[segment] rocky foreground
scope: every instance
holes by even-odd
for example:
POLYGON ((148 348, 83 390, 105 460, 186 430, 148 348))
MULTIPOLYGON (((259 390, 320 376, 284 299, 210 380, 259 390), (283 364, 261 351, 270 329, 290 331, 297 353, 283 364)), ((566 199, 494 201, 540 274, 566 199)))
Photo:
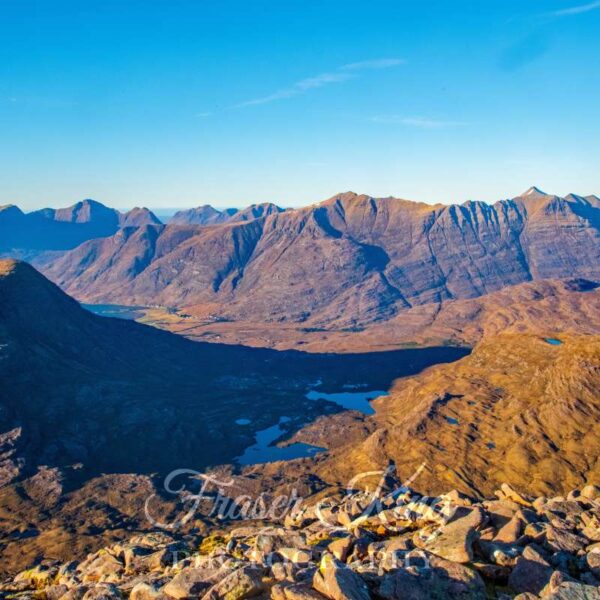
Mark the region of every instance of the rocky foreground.
POLYGON ((592 486, 570 492, 566 497, 530 498, 504 484, 493 499, 477 502, 454 491, 436 498, 423 498, 403 486, 383 495, 363 491, 327 498, 312 506, 298 506, 281 521, 267 526, 253 522, 213 531, 206 537, 178 536, 162 532, 148 533, 90 554, 83 560, 63 564, 47 559, 0 585, 0 597, 43 600, 182 600, 190 598, 240 600, 247 598, 283 600, 366 600, 370 598, 407 600, 452 599, 460 600, 515 599, 586 600, 600 598, 600 487, 592 486))

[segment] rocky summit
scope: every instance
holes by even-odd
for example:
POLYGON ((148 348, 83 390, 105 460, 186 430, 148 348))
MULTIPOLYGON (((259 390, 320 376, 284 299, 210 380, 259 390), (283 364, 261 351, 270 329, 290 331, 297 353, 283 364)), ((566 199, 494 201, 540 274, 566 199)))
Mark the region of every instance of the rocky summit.
POLYGON ((179 535, 159 530, 138 535, 65 563, 47 557, 36 566, 5 580, 0 586, 1 597, 24 600, 44 599, 61 600, 192 600, 242 600, 248 598, 283 600, 511 600, 595 600, 600 598, 600 488, 590 485, 557 497, 530 497, 504 483, 491 499, 478 501, 454 491, 435 497, 421 497, 405 485, 384 488, 379 486, 376 491, 354 490, 321 499, 317 504, 297 504, 283 517, 269 521, 230 521, 204 535, 179 535))

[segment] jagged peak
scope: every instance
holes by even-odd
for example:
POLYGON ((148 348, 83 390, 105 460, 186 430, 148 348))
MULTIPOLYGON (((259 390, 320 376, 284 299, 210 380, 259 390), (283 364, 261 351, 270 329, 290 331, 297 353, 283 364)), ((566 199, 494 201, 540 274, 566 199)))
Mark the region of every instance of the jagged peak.
POLYGON ((96 200, 90 198, 86 198, 76 203, 76 205, 81 205, 100 206, 105 208, 109 208, 107 206, 100 202, 96 200))
POLYGON ((304 208, 310 209, 316 206, 325 206, 334 204, 338 202, 345 203, 358 203, 369 201, 374 201, 380 203, 386 202, 411 207, 415 209, 422 209, 433 210, 443 205, 437 204, 428 204, 423 202, 401 198, 393 196, 378 197, 367 194, 361 194, 350 191, 337 194, 325 200, 304 208))
POLYGON ((536 186, 531 186, 531 187, 527 189, 524 193, 521 194, 517 197, 534 197, 546 196, 550 195, 546 193, 542 190, 536 186))

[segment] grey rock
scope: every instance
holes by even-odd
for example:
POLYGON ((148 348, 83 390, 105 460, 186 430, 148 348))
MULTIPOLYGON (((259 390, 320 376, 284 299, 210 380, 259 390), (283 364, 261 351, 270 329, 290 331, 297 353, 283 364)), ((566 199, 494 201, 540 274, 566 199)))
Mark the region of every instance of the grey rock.
POLYGON ((600 589, 597 587, 575 582, 566 582, 561 584, 558 588, 547 596, 546 596, 544 600, 600 600, 600 589))
POLYGON ((516 565, 509 577, 508 582, 510 587, 516 592, 527 592, 539 594, 543 588, 547 585, 553 573, 553 569, 540 553, 530 547, 526 547, 523 552, 523 555, 517 559, 516 565))
POLYGON ((420 566, 410 566, 385 575, 377 591, 378 595, 387 600, 485 600, 486 595, 484 582, 478 573, 463 565, 451 562, 429 554, 420 566))
POLYGON ((331 600, 369 600, 371 597, 366 584, 360 576, 355 573, 347 566, 336 559, 330 554, 325 554, 321 561, 319 569, 315 574, 313 580, 313 587, 319 592, 331 600))
POLYGON ((99 584, 88 589, 83 596, 81 600, 121 600, 122 594, 116 586, 111 584, 99 584))
POLYGON ((212 587, 207 593, 202 596, 203 600, 242 600, 260 595, 266 587, 263 581, 263 574, 261 570, 250 566, 243 566, 230 573, 212 587))
POLYGON ((575 553, 584 548, 589 544, 589 540, 581 536, 564 529, 561 529, 551 526, 546 529, 546 546, 554 552, 563 551, 575 553))
POLYGON ((481 508, 475 507, 473 508, 462 508, 458 518, 456 518, 440 529, 438 533, 432 541, 426 542, 424 547, 429 551, 441 557, 454 562, 463 563, 470 562, 473 558, 473 550, 472 545, 476 538, 476 528, 482 525, 485 520, 485 515, 481 508))
POLYGON ((181 571, 168 583, 163 588, 164 593, 173 598, 179 599, 196 597, 210 588, 219 574, 219 569, 211 567, 198 568, 190 567, 186 567, 181 571))

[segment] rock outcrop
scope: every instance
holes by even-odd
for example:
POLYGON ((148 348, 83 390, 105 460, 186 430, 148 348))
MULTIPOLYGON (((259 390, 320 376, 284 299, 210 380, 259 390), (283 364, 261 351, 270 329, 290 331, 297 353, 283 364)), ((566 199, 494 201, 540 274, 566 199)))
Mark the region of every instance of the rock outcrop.
POLYGON ((530 498, 505 485, 495 499, 480 501, 452 492, 433 498, 422 497, 404 486, 380 494, 357 490, 321 499, 320 503, 299 505, 281 521, 236 523, 229 522, 203 536, 149 533, 122 540, 82 559, 63 563, 46 558, 1 583, 0 595, 25 600, 42 597, 51 600, 94 599, 171 600, 243 600, 247 598, 282 600, 438 600, 577 599, 592 600, 600 598, 600 548, 595 539, 600 538, 600 490, 592 486, 570 492, 567 497, 530 498), (519 521, 523 533, 511 541, 499 541, 499 535, 510 520, 519 521), (469 547, 468 556, 447 554, 448 540, 452 546, 469 547), (578 539, 576 547, 557 547, 556 538, 578 539), (345 547, 343 556, 335 551, 345 547), (329 519, 323 519, 325 506, 329 519))

